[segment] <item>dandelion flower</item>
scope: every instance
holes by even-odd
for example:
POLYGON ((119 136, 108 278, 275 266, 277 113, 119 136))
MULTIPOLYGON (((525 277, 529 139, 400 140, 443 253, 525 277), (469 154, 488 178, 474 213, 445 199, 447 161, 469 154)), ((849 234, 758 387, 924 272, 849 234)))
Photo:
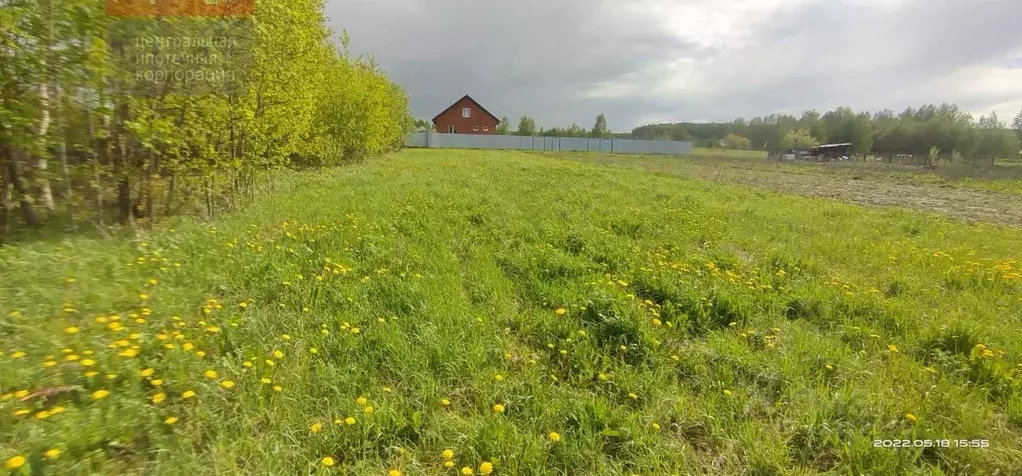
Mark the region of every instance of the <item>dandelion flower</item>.
POLYGON ((163 382, 163 380, 159 379, 152 379, 150 383, 154 386, 162 386, 163 382))
POLYGON ((19 398, 23 398, 28 395, 29 395, 29 391, 27 390, 19 390, 14 393, 15 397, 21 399, 19 398))
POLYGON ((273 360, 267 359, 265 360, 265 364, 271 367, 275 366, 275 362, 273 360))
POLYGON ((363 408, 364 413, 369 414, 373 413, 374 409, 372 406, 367 406, 363 408))
POLYGON ((450 406, 451 404, 450 400, 446 398, 444 398, 440 400, 440 404, 443 406, 450 406))
POLYGON ((49 459, 53 459, 59 456, 62 452, 60 449, 55 448, 45 451, 44 456, 49 459))
POLYGON ((503 413, 505 409, 504 405, 499 403, 495 404, 494 404, 492 408, 495 413, 503 413))
POLYGON ((57 362, 55 361, 50 360, 43 363, 43 367, 52 367, 57 365, 57 362))
POLYGON ((88 371, 90 372, 85 372, 84 375, 89 378, 96 376, 99 373, 96 371, 88 371))
POLYGON ((17 359, 25 357, 25 352, 21 351, 17 351, 10 354, 9 357, 13 359, 17 359))
POLYGON ((550 432, 548 436, 549 440, 553 442, 556 442, 560 440, 560 436, 559 433, 555 432, 550 432))
POLYGON ((209 370, 205 371, 204 376, 209 379, 214 379, 217 377, 217 373, 213 370, 209 370))
POLYGON ((444 461, 443 466, 446 468, 450 468, 454 466, 454 462, 449 460, 448 461, 444 461))
POLYGON ((77 327, 75 326, 71 326, 64 329, 67 334, 75 334, 79 332, 81 330, 77 327))
POLYGON ((281 386, 275 386, 274 385, 273 390, 277 392, 281 392, 283 390, 281 386))
POLYGON ((275 350, 273 353, 274 357, 278 359, 282 359, 284 356, 283 352, 279 351, 280 350, 275 350))
POLYGON ((235 383, 230 380, 226 380, 220 383, 221 386, 229 389, 234 387, 235 383))
POLYGON ((470 467, 463 467, 461 470, 461 474, 465 476, 471 476, 475 473, 474 472, 470 467))
POLYGON ((313 354, 317 354, 318 353, 318 349, 314 347, 313 347, 309 349, 309 352, 313 354))
POLYGON ((321 431, 322 427, 323 426, 321 422, 317 422, 313 424, 312 424, 310 428, 311 432, 314 433, 318 433, 321 431))
POLYGON ((484 475, 487 475, 493 472, 493 467, 492 463, 488 462, 484 462, 480 464, 479 468, 479 472, 484 475))
POLYGON ((655 430, 659 431, 661 428, 659 424, 655 422, 654 421, 651 425, 651 427, 655 430))
POLYGON ((399 470, 393 469, 388 472, 388 476, 401 476, 402 473, 399 470))
POLYGON ((172 416, 165 418, 164 424, 171 425, 177 422, 179 418, 172 416))
POLYGON ((249 368, 253 367, 253 363, 250 361, 246 361, 242 364, 244 368, 249 368))
POLYGON ((196 356, 201 358, 205 356, 207 354, 203 351, 197 351, 195 354, 196 356))
POLYGON ((188 399, 193 398, 196 396, 196 392, 192 390, 188 390, 184 392, 181 395, 183 399, 188 399))
POLYGON ((328 456, 327 457, 323 457, 321 460, 321 464, 328 467, 334 466, 335 462, 333 458, 328 456))
POLYGON ((606 374, 602 373, 601 372, 598 376, 598 379, 602 381, 607 381, 609 378, 606 374))
POLYGON ((281 334, 281 339, 286 340, 284 341, 289 341, 291 340, 291 336, 287 334, 283 334, 282 336, 281 334))
POLYGON ((103 389, 96 391, 92 393, 92 398, 95 400, 99 400, 107 397, 111 393, 107 390, 103 389))
POLYGON ((158 404, 163 402, 166 398, 166 394, 162 392, 156 394, 151 397, 153 403, 158 404))
POLYGON ((272 383, 272 380, 264 377, 260 379, 260 382, 267 385, 272 383))
POLYGON ((344 419, 344 423, 348 425, 353 425, 356 423, 356 419, 354 417, 350 416, 349 416, 344 419))
POLYGON ((442 455, 445 460, 449 460, 454 458, 455 454, 453 450, 449 449, 445 449, 442 454, 442 455))
POLYGON ((889 344, 888 346, 888 350, 893 353, 895 353, 899 352, 897 347, 893 344, 889 344))
POLYGON ((559 308, 554 311, 555 315, 556 315, 559 317, 566 315, 568 311, 566 309, 562 308, 559 308))
POLYGON ((17 455, 6 460, 6 467, 9 469, 15 469, 19 468, 24 465, 26 460, 24 456, 20 455, 17 455))
POLYGON ((730 390, 727 389, 723 390, 724 395, 728 396, 732 396, 733 394, 734 393, 730 390))
POLYGON ((494 376, 494 379, 497 381, 503 381, 505 376, 498 374, 494 376))
POLYGON ((629 398, 634 399, 632 400, 636 400, 638 399, 638 395, 633 392, 628 394, 629 398))
POLYGON ((904 416, 907 421, 914 423, 917 421, 917 417, 914 414, 910 413, 906 413, 904 416))
POLYGON ((368 400, 364 397, 359 396, 355 401, 357 405, 362 406, 366 405, 368 401, 366 401, 368 400))
POLYGON ((15 417, 16 416, 22 416, 31 413, 31 411, 27 409, 21 409, 14 412, 15 417))

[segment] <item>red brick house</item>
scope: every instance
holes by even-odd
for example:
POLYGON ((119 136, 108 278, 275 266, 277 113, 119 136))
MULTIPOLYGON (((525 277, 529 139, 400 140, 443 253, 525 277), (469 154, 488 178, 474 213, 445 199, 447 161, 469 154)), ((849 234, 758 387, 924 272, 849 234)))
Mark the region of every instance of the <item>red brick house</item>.
POLYGON ((437 133, 480 134, 491 135, 495 133, 496 128, 500 121, 497 117, 490 113, 471 97, 466 95, 432 119, 437 133))

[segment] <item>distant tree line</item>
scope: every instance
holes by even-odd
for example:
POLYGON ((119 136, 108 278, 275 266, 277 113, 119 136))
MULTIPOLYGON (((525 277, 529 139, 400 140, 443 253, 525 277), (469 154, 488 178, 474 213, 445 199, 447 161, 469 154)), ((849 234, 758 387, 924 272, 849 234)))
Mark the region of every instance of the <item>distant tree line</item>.
POLYGON ((851 143, 853 153, 889 156, 902 154, 928 157, 938 159, 958 156, 967 160, 1012 157, 1018 155, 1022 138, 1022 112, 1011 122, 1011 129, 993 113, 976 119, 953 104, 940 104, 907 109, 900 113, 888 110, 873 113, 857 112, 843 106, 823 114, 813 110, 806 111, 799 117, 777 114, 749 119, 739 118, 727 123, 682 123, 646 125, 633 129, 632 136, 637 139, 656 140, 690 140, 698 147, 747 148, 769 150, 791 147, 809 147, 823 143, 851 143))

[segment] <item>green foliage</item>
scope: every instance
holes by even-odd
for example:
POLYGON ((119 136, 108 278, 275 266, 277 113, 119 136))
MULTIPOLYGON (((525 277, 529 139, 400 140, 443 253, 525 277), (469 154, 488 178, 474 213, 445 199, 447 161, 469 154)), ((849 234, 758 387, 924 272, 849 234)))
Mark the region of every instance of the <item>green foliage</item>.
MULTIPOLYGON (((26 222, 51 182, 60 183, 69 216, 73 208, 81 221, 102 227, 111 221, 124 223, 192 210, 202 200, 209 215, 251 197, 257 177, 266 170, 293 165, 329 165, 398 149, 414 124, 408 114, 407 95, 382 73, 371 58, 352 58, 347 54, 348 33, 341 33, 342 52, 335 49, 319 0, 285 0, 259 3, 252 18, 168 17, 115 18, 105 15, 103 1, 66 0, 47 2, 17 2, 0 10, 0 142, 11 149, 0 156, 0 169, 6 170, 0 190, 10 183, 31 185, 20 198, 26 222), (213 81, 186 81, 183 67, 166 62, 138 66, 144 54, 203 57, 201 72, 220 73, 213 81), (67 174, 59 178, 44 162, 58 158, 67 162, 67 174), (183 39, 210 39, 215 46, 182 44, 183 39), (161 81, 152 76, 166 72, 161 81)), ((47 216, 48 225, 65 225, 63 214, 47 216)), ((15 232, 22 222, 10 220, 15 232)), ((8 230, 0 226, 0 238, 8 230)))
POLYGON ((516 135, 527 136, 537 135, 538 132, 535 120, 528 116, 521 116, 516 134, 516 135))
POLYGON ((789 131, 783 138, 780 143, 781 147, 786 149, 790 148, 797 149, 808 149, 820 145, 820 141, 811 135, 808 129, 799 129, 797 130, 789 131))
POLYGON ((508 116, 503 116, 500 121, 496 128, 496 134, 503 135, 508 135, 510 132, 509 127, 510 129, 510 124, 508 116))
POLYGON ((746 150, 751 148, 751 143, 748 139, 737 134, 731 134, 727 135, 724 140, 725 147, 729 149, 736 150, 746 150))
POLYGON ((596 138, 603 138, 608 136, 609 132, 605 115, 602 113, 597 116, 597 117, 593 128, 590 133, 589 137, 596 138))

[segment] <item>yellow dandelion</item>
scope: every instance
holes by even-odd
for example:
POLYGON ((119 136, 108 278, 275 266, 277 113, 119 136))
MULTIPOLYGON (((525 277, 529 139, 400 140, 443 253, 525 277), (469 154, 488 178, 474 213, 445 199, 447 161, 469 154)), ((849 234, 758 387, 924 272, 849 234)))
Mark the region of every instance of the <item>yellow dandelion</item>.
POLYGON ((14 416, 22 416, 31 413, 31 411, 27 409, 21 409, 14 412, 14 416))
POLYGON ((55 448, 47 450, 48 451, 44 452, 44 456, 48 459, 53 459, 58 457, 62 452, 62 450, 55 448))
POLYGON ((446 398, 444 398, 440 400, 441 407, 442 406, 450 406, 451 404, 450 400, 446 398))
POLYGON ((399 470, 393 469, 388 472, 388 476, 401 476, 402 473, 399 470))
POLYGON ((555 315, 556 315, 559 317, 566 315, 568 311, 564 308, 559 308, 554 311, 555 315))
POLYGON ((163 380, 159 379, 152 379, 150 383, 154 386, 162 386, 163 384, 163 380))
POLYGON ((465 467, 461 468, 461 474, 465 476, 471 476, 475 473, 474 472, 471 467, 465 467))
POLYGON ((182 349, 186 351, 190 351, 194 348, 194 344, 190 343, 185 343, 182 345, 182 349))
POLYGON ((356 405, 362 406, 367 405, 368 401, 365 397, 359 396, 355 401, 356 405))
POLYGON ((628 395, 630 399, 636 400, 638 399, 638 395, 634 393, 629 393, 628 395))
POLYGON ((503 381, 505 376, 498 374, 494 376, 494 379, 497 381, 503 381))
POLYGON ((17 351, 10 354, 9 357, 13 359, 19 359, 25 357, 26 353, 21 351, 17 351))
POLYGON ((654 421, 651 425, 651 427, 655 430, 659 431, 661 428, 659 424, 655 422, 654 421))
POLYGON ((323 457, 321 460, 321 464, 328 467, 334 466, 335 462, 333 458, 328 456, 327 457, 323 457))
POLYGON ((453 461, 447 460, 449 461, 444 461, 443 465, 445 468, 449 468, 453 467, 455 463, 453 461))
POLYGON ((367 406, 363 408, 364 413, 369 414, 373 413, 374 409, 372 406, 367 406))
POLYGON ((274 385, 273 390, 277 392, 281 392, 283 390, 281 386, 275 386, 274 385))
POLYGON ((51 416, 52 414, 51 412, 47 411, 39 411, 35 416, 36 419, 41 420, 45 419, 51 416))
POLYGON ((260 379, 260 382, 267 385, 272 384, 272 380, 266 377, 260 379))
POLYGON ((506 410, 503 404, 498 403, 493 405, 492 410, 496 413, 502 413, 506 410))
POLYGON ((480 464, 479 468, 479 472, 484 475, 487 475, 493 472, 493 467, 492 463, 488 462, 484 462, 480 464))
POLYGON ((357 327, 352 327, 351 329, 351 333, 354 334, 358 334, 360 333, 360 329, 357 327))
POLYGON ((453 450, 451 449, 445 449, 442 454, 442 455, 445 460, 449 460, 454 458, 455 454, 453 450))
POLYGON ((309 352, 313 354, 317 354, 318 353, 318 349, 314 347, 313 347, 309 349, 309 352))
POLYGON ((19 468, 24 465, 26 461, 25 457, 21 455, 17 455, 10 458, 6 460, 6 467, 9 469, 15 469, 19 468))
POLYGON ((151 399, 153 403, 158 404, 163 402, 166 398, 166 394, 161 392, 152 396, 151 399))
POLYGON ((733 394, 734 393, 730 390, 727 389, 723 390, 724 395, 728 396, 732 396, 733 394))
POLYGON ((344 419, 344 423, 347 425, 353 425, 356 423, 356 419, 354 417, 350 416, 349 416, 344 419))
POLYGON ((85 372, 84 375, 89 378, 94 377, 99 374, 98 373, 97 371, 87 371, 89 372, 85 372))
POLYGON ((171 425, 177 422, 179 418, 172 416, 165 418, 164 424, 171 425))
POLYGON ((181 395, 183 399, 188 399, 193 398, 196 396, 196 392, 192 390, 188 390, 184 392, 181 395))
POLYGON ((266 365, 271 367, 275 366, 275 362, 273 360, 267 359, 266 358, 265 363, 266 365))
POLYGON ((553 442, 556 442, 560 440, 560 436, 559 433, 555 432, 550 432, 548 436, 549 440, 553 442))
POLYGON ((235 385, 234 381, 228 380, 224 380, 220 385, 225 388, 229 389, 234 387, 235 385))
POLYGON ((215 379, 217 376, 217 372, 213 370, 208 370, 204 372, 204 376, 209 379, 215 379))
POLYGON ((904 416, 906 420, 907 420, 912 423, 914 423, 917 421, 917 417, 914 414, 910 413, 906 413, 904 416))
POLYGON ((253 363, 250 361, 246 361, 242 364, 244 368, 249 368, 253 367, 253 363))
POLYGON ((196 356, 201 358, 205 356, 207 354, 203 351, 197 351, 195 354, 196 356))
POLYGON ((323 426, 321 422, 317 422, 313 424, 312 424, 310 428, 311 432, 314 433, 319 433, 322 429, 323 426))
POLYGON ((75 326, 71 326, 64 329, 67 334, 75 334, 79 332, 81 330, 77 327, 75 326))
POLYGON ((895 353, 899 352, 897 347, 893 344, 889 344, 888 346, 888 350, 893 353, 895 353))
POLYGON ((107 397, 111 393, 107 390, 103 389, 96 391, 92 393, 92 398, 95 400, 99 400, 107 397))
POLYGON ((52 367, 57 365, 57 362, 55 361, 50 360, 48 361, 43 362, 42 366, 45 367, 52 367))
POLYGON ((282 359, 284 356, 283 352, 279 351, 280 350, 275 350, 273 353, 274 357, 277 359, 282 359))
POLYGON ((283 334, 282 336, 281 334, 281 339, 286 340, 284 341, 289 341, 291 340, 291 336, 287 334, 283 334))

